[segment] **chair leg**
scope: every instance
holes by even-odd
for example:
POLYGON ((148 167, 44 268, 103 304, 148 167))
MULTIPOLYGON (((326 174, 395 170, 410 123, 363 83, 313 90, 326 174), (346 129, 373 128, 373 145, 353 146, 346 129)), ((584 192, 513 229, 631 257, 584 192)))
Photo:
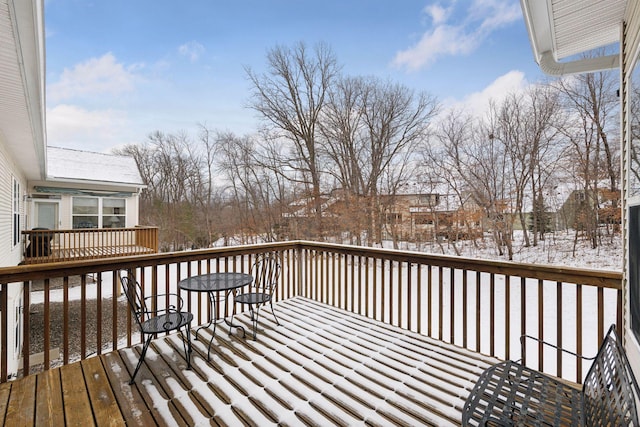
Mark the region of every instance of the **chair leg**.
POLYGON ((257 328, 258 322, 260 305, 256 305, 255 310, 253 304, 250 307, 251 318, 253 329, 253 338, 254 342, 256 340, 257 332, 257 328))
POLYGON ((153 337, 153 335, 149 334, 145 342, 138 362, 133 374, 129 383, 129 385, 133 385, 135 381, 135 377, 137 374, 141 366, 144 361, 148 348, 153 337))
POLYGON ((191 370, 191 355, 192 351, 191 336, 191 323, 185 325, 186 331, 186 346, 184 336, 181 331, 181 334, 183 342, 183 347, 185 351, 185 355, 187 363, 187 370, 191 370))
POLYGON ((275 312, 273 308, 272 301, 269 301, 271 310, 273 316, 276 321, 277 325, 280 326, 279 320, 278 319, 275 314, 275 312))

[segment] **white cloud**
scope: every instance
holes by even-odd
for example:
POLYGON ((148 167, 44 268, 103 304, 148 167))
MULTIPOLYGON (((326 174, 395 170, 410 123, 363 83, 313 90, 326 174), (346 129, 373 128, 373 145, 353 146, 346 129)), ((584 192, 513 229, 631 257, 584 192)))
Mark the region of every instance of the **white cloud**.
MULTIPOLYGON (((452 56, 468 54, 477 48, 489 34, 498 29, 512 23, 521 17, 519 5, 512 0, 473 0, 466 11, 460 11, 456 14, 454 9, 458 3, 453 1, 447 9, 436 3, 428 6, 422 11, 430 16, 432 24, 415 45, 397 53, 392 62, 395 66, 413 71, 417 70, 432 63, 440 57, 446 55, 452 56)), ((465 6, 468 2, 462 2, 465 6)))
POLYGON ((470 94, 461 100, 445 100, 445 110, 463 110, 475 116, 483 116, 488 110, 490 101, 500 102, 507 95, 524 90, 529 86, 529 82, 527 81, 523 72, 517 70, 513 70, 499 77, 488 86, 481 91, 470 94))
POLYGON ((47 133, 48 145, 59 146, 101 152, 109 148, 120 144, 133 142, 125 133, 130 125, 129 121, 123 112, 115 110, 87 110, 73 105, 61 104, 47 110, 47 133))
POLYGON ((445 8, 438 4, 432 4, 425 7, 424 12, 429 15, 434 25, 439 25, 447 20, 451 12, 452 8, 445 8))
POLYGON ((478 42, 472 35, 465 34, 463 28, 444 25, 441 25, 434 28, 432 32, 425 33, 420 40, 414 47, 398 53, 393 61, 395 65, 408 68, 410 70, 415 71, 433 62, 441 55, 455 55, 468 53, 475 48, 478 42))
POLYGON ((99 95, 115 95, 133 91, 134 89, 135 76, 132 72, 138 65, 127 69, 120 63, 116 59, 112 53, 108 53, 98 58, 92 58, 84 62, 77 64, 71 69, 65 68, 59 80, 49 85, 49 98, 53 103, 76 98, 90 98, 99 95))
POLYGON ((180 46, 178 50, 180 54, 188 58, 192 62, 196 62, 205 51, 204 46, 199 43, 195 41, 191 41, 180 46))

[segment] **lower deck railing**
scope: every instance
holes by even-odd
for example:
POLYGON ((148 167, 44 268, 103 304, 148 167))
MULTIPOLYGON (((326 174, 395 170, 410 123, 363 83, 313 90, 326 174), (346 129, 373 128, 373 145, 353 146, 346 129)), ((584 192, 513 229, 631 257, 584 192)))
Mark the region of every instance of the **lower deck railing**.
POLYGON ((29 264, 45 263, 113 257, 158 253, 158 227, 139 226, 131 228, 62 229, 53 230, 41 229, 27 230, 22 232, 24 263, 29 264))
MULTIPOLYGON (((206 272, 227 271, 248 272, 256 255, 265 252, 277 252, 283 268, 275 300, 303 296, 421 334, 502 359, 525 359, 529 365, 569 380, 580 382, 588 368, 579 361, 536 345, 528 347, 525 355, 521 354, 519 337, 526 333, 583 354, 594 355, 607 327, 612 323, 622 324, 621 273, 512 263, 432 255, 421 253, 297 241, 289 242, 93 260, 20 266, 0 269, 0 381, 75 361, 140 342, 120 289, 118 277, 125 270, 133 271, 148 295, 176 290, 179 279, 206 272)), ((184 309, 194 312, 196 325, 207 322, 212 316, 206 295, 181 292, 186 302, 184 309)), ((220 306, 224 314, 230 314, 234 308, 231 298, 220 306)))

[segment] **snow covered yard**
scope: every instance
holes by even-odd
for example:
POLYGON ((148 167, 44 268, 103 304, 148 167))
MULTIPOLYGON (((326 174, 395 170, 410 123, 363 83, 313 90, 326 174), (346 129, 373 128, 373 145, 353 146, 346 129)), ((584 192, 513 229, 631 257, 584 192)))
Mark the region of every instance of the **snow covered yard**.
MULTIPOLYGON (((619 233, 612 236, 603 236, 598 247, 592 248, 589 242, 581 238, 575 243, 574 231, 564 231, 547 234, 545 240, 539 241, 536 246, 531 245, 527 247, 523 244, 522 232, 516 231, 514 235, 514 262, 533 264, 565 266, 580 268, 598 269, 622 271, 622 239, 619 233)), ((478 239, 475 244, 471 241, 460 241, 456 243, 462 257, 507 261, 506 256, 498 253, 493 242, 489 236, 484 239, 478 239)), ((456 255, 453 244, 445 241, 440 244, 430 243, 415 244, 403 242, 399 248, 437 254, 456 255)), ((392 247, 391 242, 386 242, 384 247, 392 247)))

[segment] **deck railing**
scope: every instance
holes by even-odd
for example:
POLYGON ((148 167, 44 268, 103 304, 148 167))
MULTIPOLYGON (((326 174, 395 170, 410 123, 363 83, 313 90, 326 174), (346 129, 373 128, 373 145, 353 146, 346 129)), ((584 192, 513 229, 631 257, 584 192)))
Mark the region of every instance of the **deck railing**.
POLYGON ((131 228, 119 228, 44 230, 40 229, 23 231, 23 251, 25 264, 30 264, 100 258, 104 257, 127 256, 154 253, 158 252, 158 227, 139 226, 131 228))
MULTIPOLYGON (((587 355, 593 355, 609 324, 621 322, 621 273, 481 260, 420 253, 298 241, 288 242, 60 263, 18 266, 0 269, 0 347, 0 381, 91 356, 140 342, 123 299, 117 297, 120 293, 118 277, 125 269, 134 272, 148 295, 176 290, 180 279, 205 272, 226 271, 248 272, 256 255, 265 252, 277 252, 284 267, 275 300, 304 296, 417 333, 500 358, 520 359, 525 355, 529 365, 579 383, 588 367, 557 352, 531 345, 522 355, 518 339, 524 332, 587 355), (13 352, 23 353, 22 360, 16 361, 13 352)), ((195 325, 207 322, 212 316, 205 295, 182 292, 187 309, 195 314, 195 325)), ((229 302, 222 305, 223 314, 230 314, 235 307, 229 302)))

